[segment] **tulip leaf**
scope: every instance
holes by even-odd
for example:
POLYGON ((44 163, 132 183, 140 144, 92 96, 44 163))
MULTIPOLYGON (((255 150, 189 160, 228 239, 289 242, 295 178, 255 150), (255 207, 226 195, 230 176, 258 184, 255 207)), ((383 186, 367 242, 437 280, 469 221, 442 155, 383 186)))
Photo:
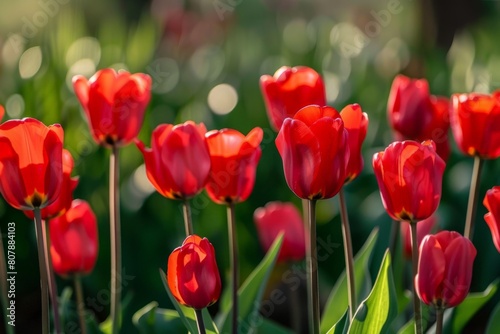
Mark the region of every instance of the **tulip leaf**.
POLYGON ((465 326, 468 322, 476 313, 483 306, 488 302, 498 289, 498 280, 494 280, 483 292, 474 293, 470 293, 461 304, 454 308, 452 323, 452 333, 460 333, 465 326))
MULTIPOLYGON (((264 320, 262 315, 260 315, 259 310, 261 303, 262 296, 275 263, 283 240, 283 234, 281 233, 277 237, 260 263, 252 272, 238 290, 239 304, 239 314, 238 318, 239 326, 239 331, 246 333, 251 331, 264 320)), ((231 325, 231 307, 229 307, 230 310, 221 315, 219 324, 222 333, 229 333, 231 325)))
POLYGON ((167 333, 178 333, 183 331, 185 327, 177 311, 166 309, 159 309, 157 302, 153 301, 141 308, 134 314, 132 319, 133 323, 139 331, 140 333, 144 334, 167 333))
POLYGON ((329 329, 326 333, 327 334, 342 334, 347 331, 345 330, 348 328, 349 322, 347 318, 348 318, 348 311, 346 311, 342 317, 337 323, 333 325, 333 327, 329 329))
MULTIPOLYGON (((326 303, 322 318, 320 329, 320 333, 325 333, 332 328, 332 326, 339 322, 348 306, 348 297, 346 275, 345 270, 339 277, 326 303)), ((354 258, 355 286, 357 296, 360 296, 363 286, 364 278, 367 277, 366 272, 368 268, 373 250, 376 243, 378 232, 378 228, 375 228, 368 237, 366 242, 354 258)))
MULTIPOLYGON (((175 298, 172 294, 169 288, 166 279, 166 275, 160 267, 160 275, 166 291, 170 299, 177 311, 179 315, 181 320, 186 328, 192 333, 198 333, 196 318, 194 310, 195 309, 179 304, 175 298)), ((202 312, 206 331, 207 334, 218 334, 219 332, 206 308, 204 308, 202 312)))
MULTIPOLYGON (((415 330, 414 329, 414 318, 412 317, 406 324, 397 331, 397 334, 414 334, 415 330)), ((421 304, 421 305, 422 327, 424 331, 424 333, 428 322, 430 310, 428 306, 424 304, 421 304)), ((435 332, 434 330, 433 333, 435 332)))
POLYGON ((259 334, 293 334, 293 331, 278 324, 277 323, 267 319, 263 319, 262 323, 260 325, 256 326, 256 330, 252 333, 259 334))
POLYGON ((498 303, 491 313, 487 326, 486 330, 486 334, 494 334, 498 333, 498 329, 500 328, 500 303, 498 303))
POLYGON ((353 320, 350 325, 348 333, 358 334, 375 334, 387 332, 392 322, 397 315, 397 298, 392 275, 391 262, 391 258, 388 249, 385 254, 378 274, 372 290, 370 294, 361 304, 356 312, 353 320))

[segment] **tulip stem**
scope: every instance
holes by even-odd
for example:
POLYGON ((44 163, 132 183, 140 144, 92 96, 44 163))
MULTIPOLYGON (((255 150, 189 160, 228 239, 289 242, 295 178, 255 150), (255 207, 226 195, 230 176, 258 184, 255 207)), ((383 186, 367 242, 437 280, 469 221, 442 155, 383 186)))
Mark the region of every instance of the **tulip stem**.
POLYGON ((120 227, 119 204, 119 150, 117 146, 113 145, 110 157, 109 195, 110 207, 110 232, 111 254, 111 306, 112 334, 118 334, 121 320, 120 313, 121 288, 120 284, 121 276, 121 234, 120 227))
POLYGON ((442 333, 443 325, 443 318, 444 312, 443 308, 439 307, 437 307, 436 310, 436 334, 440 334, 442 333))
POLYGON ((479 156, 475 156, 471 181, 467 211, 464 236, 472 241, 473 235, 474 220, 475 216, 477 207, 477 200, 479 192, 479 182, 481 171, 483 165, 483 161, 479 156))
POLYGON ((42 334, 49 334, 49 310, 48 287, 47 274, 46 270, 44 249, 43 234, 43 222, 41 218, 41 213, 39 208, 34 208, 34 220, 36 232, 38 251, 39 268, 40 272, 41 292, 42 321, 42 334))
POLYGON ((319 311, 319 300, 318 277, 318 273, 316 239, 316 200, 309 200, 308 211, 308 228, 310 237, 306 244, 307 271, 309 274, 307 277, 308 303, 309 326, 310 334, 319 334, 319 322, 320 318, 319 311))
MULTIPOLYGON (((1 291, 1 298, 3 310, 6 310, 9 306, 8 294, 7 289, 7 275, 6 262, 5 254, 3 246, 3 236, 0 231, 0 277, 1 283, 0 281, 1 291)), ((7 317, 8 313, 4 311, 4 323, 7 334, 14 334, 13 326, 8 325, 9 320, 11 320, 7 317)))
POLYGON ((85 317, 85 308, 83 298, 83 293, 82 288, 81 279, 80 275, 75 275, 74 278, 75 293, 76 295, 77 309, 79 321, 81 332, 82 334, 86 334, 87 333, 84 315, 85 317))
POLYGON ((189 201, 187 199, 183 201, 183 215, 185 226, 186 237, 187 237, 193 234, 193 228, 191 216, 191 211, 189 201))
POLYGON ((415 278, 417 274, 418 270, 418 256, 419 258, 418 250, 417 227, 417 222, 411 221, 410 224, 411 229, 410 231, 411 235, 412 255, 412 268, 413 274, 412 272, 413 298, 414 313, 415 325, 415 334, 422 334, 421 312, 420 301, 416 293, 415 282, 415 278))
POLYGON ((233 304, 232 313, 232 334, 238 334, 238 273, 239 272, 238 265, 238 258, 236 234, 235 217, 234 203, 228 203, 227 209, 228 223, 230 262, 232 273, 232 306, 233 304))
POLYGON ((50 254, 50 239, 48 234, 47 229, 49 222, 47 219, 46 221, 42 223, 43 242, 45 259, 45 264, 48 276, 48 281, 49 293, 52 306, 54 325, 56 333, 62 333, 59 314, 58 303, 58 292, 56 283, 55 276, 52 266, 52 260, 50 254))
POLYGON ((346 203, 344 193, 342 188, 339 192, 340 209, 342 229, 344 249, 345 260, 347 281, 348 292, 349 310, 349 317, 351 321, 354 317, 355 312, 357 308, 356 301, 355 282, 354 269, 354 265, 351 234, 350 229, 346 203))
POLYGON ((206 334, 205 326, 204 323, 202 312, 203 311, 199 309, 195 309, 195 313, 197 324, 199 334, 206 334))
MULTIPOLYGON (((397 248, 401 227, 402 222, 397 221, 393 219, 391 227, 389 245, 389 249, 391 256, 392 259, 395 259, 397 248)), ((393 268, 394 270, 394 265, 393 268)))

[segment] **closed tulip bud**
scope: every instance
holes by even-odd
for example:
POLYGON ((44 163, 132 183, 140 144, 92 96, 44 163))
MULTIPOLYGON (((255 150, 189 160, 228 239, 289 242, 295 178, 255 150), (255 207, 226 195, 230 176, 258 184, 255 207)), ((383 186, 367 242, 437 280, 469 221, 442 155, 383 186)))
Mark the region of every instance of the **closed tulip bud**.
POLYGON ((368 126, 368 115, 362 111, 360 106, 357 104, 352 104, 345 107, 340 114, 344 123, 344 126, 348 133, 348 139, 350 155, 346 173, 346 183, 351 181, 359 175, 363 168, 364 164, 363 157, 361 153, 361 148, 367 132, 368 126))
POLYGON ((488 190, 483 201, 483 203, 489 212, 485 214, 484 218, 490 230, 495 247, 500 253, 500 186, 496 186, 488 190))
POLYGON ((221 283, 213 246, 205 237, 203 239, 196 235, 190 235, 185 240, 182 245, 174 250, 168 258, 167 273, 167 278, 168 286, 172 294, 180 304, 196 309, 201 309, 211 305, 217 301, 220 295, 221 289, 221 283))
POLYGON ((473 263, 477 252, 471 241, 456 232, 443 231, 433 235, 427 235, 422 241, 419 251, 418 273, 415 277, 415 286, 418 296, 425 304, 434 306, 438 308, 450 308, 456 306, 462 302, 468 294, 471 282, 473 269, 473 263))

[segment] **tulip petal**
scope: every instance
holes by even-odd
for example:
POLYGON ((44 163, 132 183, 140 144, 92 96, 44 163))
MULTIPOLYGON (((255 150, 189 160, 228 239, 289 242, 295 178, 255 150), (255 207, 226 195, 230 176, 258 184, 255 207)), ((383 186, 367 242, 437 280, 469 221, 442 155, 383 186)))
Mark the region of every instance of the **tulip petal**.
POLYGON ((445 268, 446 264, 444 252, 438 240, 432 235, 427 235, 422 241, 419 252, 418 273, 415 278, 415 285, 416 291, 419 297, 425 304, 430 305, 434 304, 441 293, 441 286, 445 273, 445 268))

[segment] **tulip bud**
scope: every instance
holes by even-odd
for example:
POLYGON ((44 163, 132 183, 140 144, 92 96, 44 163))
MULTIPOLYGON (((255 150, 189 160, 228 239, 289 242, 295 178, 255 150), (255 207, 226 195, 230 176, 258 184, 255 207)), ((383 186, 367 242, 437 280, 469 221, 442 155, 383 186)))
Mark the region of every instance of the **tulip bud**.
POLYGON ((488 190, 483 201, 483 203, 489 212, 485 214, 484 218, 490 230, 495 247, 500 253, 500 186, 496 186, 488 190))

